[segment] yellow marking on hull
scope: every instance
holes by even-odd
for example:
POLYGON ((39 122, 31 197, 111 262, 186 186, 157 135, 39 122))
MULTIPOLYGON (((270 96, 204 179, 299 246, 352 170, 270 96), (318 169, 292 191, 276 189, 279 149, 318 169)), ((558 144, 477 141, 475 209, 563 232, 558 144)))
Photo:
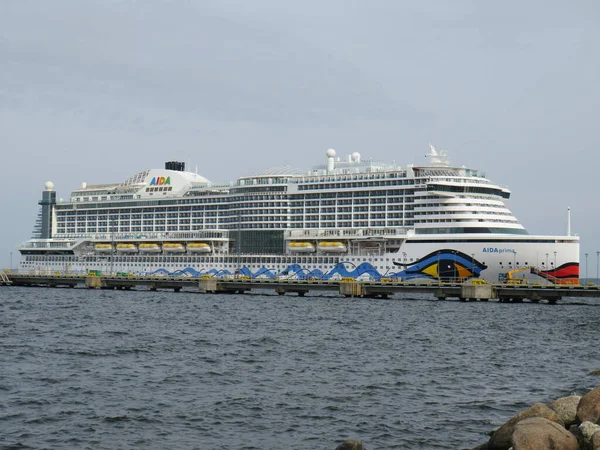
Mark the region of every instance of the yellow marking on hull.
POLYGON ((438 276, 438 265, 437 263, 429 266, 422 270, 422 273, 429 275, 435 278, 439 277, 438 276))

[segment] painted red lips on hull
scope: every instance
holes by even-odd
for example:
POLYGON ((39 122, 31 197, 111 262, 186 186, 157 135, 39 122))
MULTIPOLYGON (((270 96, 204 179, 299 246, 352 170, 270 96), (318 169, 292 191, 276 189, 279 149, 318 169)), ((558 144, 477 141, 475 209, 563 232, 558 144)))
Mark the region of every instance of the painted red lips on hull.
POLYGON ((579 284, 579 263, 570 262, 562 265, 553 270, 541 271, 543 270, 532 269, 532 273, 534 273, 539 276, 554 282, 557 284, 579 284))

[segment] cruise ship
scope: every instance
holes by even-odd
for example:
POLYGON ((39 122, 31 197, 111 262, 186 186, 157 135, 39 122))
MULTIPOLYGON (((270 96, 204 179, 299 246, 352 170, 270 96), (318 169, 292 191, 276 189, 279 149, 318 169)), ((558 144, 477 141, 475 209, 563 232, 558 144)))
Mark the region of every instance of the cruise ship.
POLYGON ((328 150, 322 164, 305 171, 285 166, 268 169, 224 184, 214 183, 199 174, 185 170, 184 162, 168 161, 163 169, 146 169, 118 183, 88 185, 84 182, 66 199, 57 199, 53 182, 46 182, 32 239, 20 245, 19 271, 30 273, 101 273, 201 277, 205 276, 226 277, 324 279, 418 280, 423 282, 462 281, 479 278, 495 282, 517 278, 531 282, 577 284, 579 279, 579 238, 568 231, 564 236, 530 235, 506 206, 512 192, 489 181, 483 172, 452 164, 446 152, 430 147, 424 164, 403 166, 363 159, 358 152, 341 159, 332 148, 328 150))

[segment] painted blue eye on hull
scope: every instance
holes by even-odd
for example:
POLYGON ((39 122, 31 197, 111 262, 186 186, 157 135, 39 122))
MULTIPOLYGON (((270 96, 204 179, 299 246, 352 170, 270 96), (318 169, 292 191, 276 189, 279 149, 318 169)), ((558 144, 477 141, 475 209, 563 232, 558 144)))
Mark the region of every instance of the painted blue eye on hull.
POLYGON ((395 274, 395 278, 410 279, 419 278, 438 279, 445 281, 470 278, 476 278, 480 276, 482 271, 486 269, 486 265, 480 262, 473 257, 459 251, 450 249, 443 249, 438 251, 432 252, 417 261, 409 263, 404 263, 394 262, 395 266, 406 267, 404 270, 395 274))

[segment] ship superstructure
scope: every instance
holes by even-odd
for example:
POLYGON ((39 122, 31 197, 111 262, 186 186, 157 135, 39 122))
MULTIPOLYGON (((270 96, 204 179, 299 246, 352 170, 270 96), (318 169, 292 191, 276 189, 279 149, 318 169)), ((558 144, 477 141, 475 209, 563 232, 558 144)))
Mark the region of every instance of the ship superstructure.
POLYGON ((57 201, 53 183, 48 182, 42 199, 35 237, 18 247, 22 255, 20 271, 80 271, 95 270, 132 273, 232 276, 339 277, 462 279, 481 277, 496 281, 517 268, 531 267, 527 277, 554 282, 576 282, 578 278, 579 242, 576 236, 530 236, 506 205, 511 191, 490 182, 482 172, 453 165, 445 153, 430 146, 427 164, 420 166, 405 166, 362 159, 360 154, 354 153, 345 159, 337 157, 335 150, 327 150, 326 162, 307 171, 281 166, 239 178, 236 182, 217 184, 198 174, 186 171, 183 162, 167 162, 164 169, 144 170, 119 183, 95 185, 82 184, 66 201, 57 201))

